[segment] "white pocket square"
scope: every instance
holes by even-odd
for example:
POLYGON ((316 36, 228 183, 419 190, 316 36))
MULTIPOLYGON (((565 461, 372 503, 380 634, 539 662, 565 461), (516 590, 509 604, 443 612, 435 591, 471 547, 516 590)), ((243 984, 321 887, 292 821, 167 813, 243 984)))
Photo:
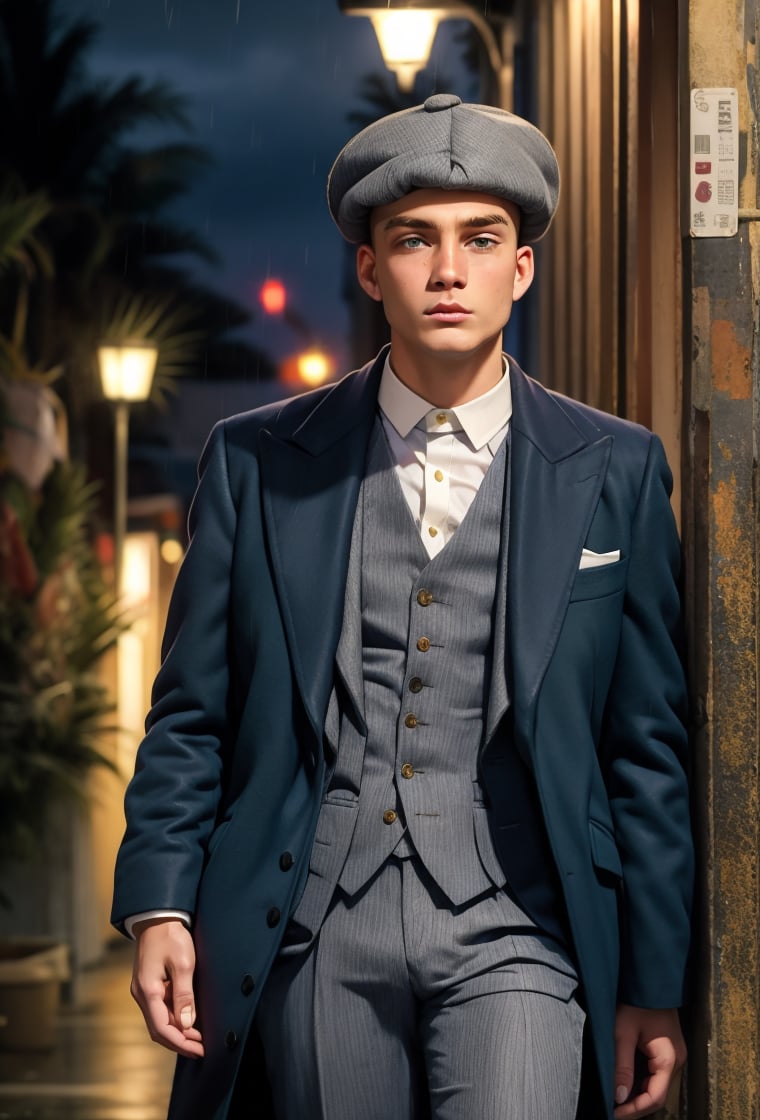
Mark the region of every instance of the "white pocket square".
POLYGON ((620 549, 602 553, 597 553, 589 549, 583 548, 579 566, 580 570, 602 567, 612 564, 620 560, 620 549))

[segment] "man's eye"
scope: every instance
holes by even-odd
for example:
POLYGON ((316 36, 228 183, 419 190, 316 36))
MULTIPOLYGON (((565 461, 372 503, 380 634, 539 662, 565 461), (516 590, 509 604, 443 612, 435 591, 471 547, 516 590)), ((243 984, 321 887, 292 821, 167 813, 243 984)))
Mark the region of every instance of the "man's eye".
POLYGON ((487 249, 496 244, 495 240, 493 238, 486 236, 481 236, 479 237, 473 238, 471 244, 477 249, 487 249))
POLYGON ((403 239, 401 243, 402 247, 412 249, 422 246, 424 243, 421 237, 412 235, 403 239))

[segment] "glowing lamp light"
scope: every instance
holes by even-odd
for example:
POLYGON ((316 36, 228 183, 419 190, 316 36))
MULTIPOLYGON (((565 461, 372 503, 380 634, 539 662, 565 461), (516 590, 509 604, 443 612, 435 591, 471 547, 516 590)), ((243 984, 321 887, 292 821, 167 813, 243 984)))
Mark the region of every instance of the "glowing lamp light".
POLYGON ((499 77, 502 107, 510 108, 512 94, 512 60, 505 53, 517 0, 338 0, 338 7, 345 15, 369 18, 373 26, 386 66, 396 73, 400 89, 405 92, 412 90, 416 73, 427 66, 438 24, 444 20, 459 19, 466 20, 476 28, 485 46, 493 73, 499 77), (500 38, 506 32, 507 37, 502 44, 500 38))
POLYGON ((127 523, 127 486, 129 414, 131 404, 148 399, 158 358, 158 348, 146 342, 127 342, 120 344, 106 342, 98 347, 98 359, 102 388, 105 397, 113 403, 115 420, 114 431, 114 575, 117 594, 121 593, 127 523))
POLYGON ((333 376, 335 371, 335 364, 331 356, 317 347, 313 347, 307 350, 289 357, 285 359, 281 366, 281 380, 288 384, 299 385, 309 388, 314 388, 323 384, 333 376))
POLYGON ((430 10, 404 10, 398 11, 381 10, 368 13, 374 28, 386 67, 396 73, 400 90, 412 91, 416 74, 427 65, 440 18, 440 13, 430 10))
POLYGON ((152 591, 152 542, 151 534, 143 533, 127 534, 124 544, 123 563, 121 574, 121 602, 123 606, 138 606, 148 601, 152 591))
POLYGON ((105 344, 97 348, 102 389, 105 397, 112 401, 136 402, 145 400, 149 397, 158 357, 158 350, 155 346, 145 343, 131 343, 123 345, 105 344))
POLYGON ((267 314, 275 315, 284 313, 287 301, 287 295, 285 287, 281 281, 274 279, 269 279, 262 286, 259 293, 259 298, 262 306, 267 314))
POLYGON ((160 554, 163 561, 167 564, 173 566, 179 564, 184 555, 184 550, 182 545, 178 539, 169 537, 164 539, 161 543, 160 548, 160 554))
POLYGON ((316 387, 324 383, 331 375, 331 363, 327 355, 318 350, 312 350, 299 355, 297 367, 300 380, 311 387, 316 387))

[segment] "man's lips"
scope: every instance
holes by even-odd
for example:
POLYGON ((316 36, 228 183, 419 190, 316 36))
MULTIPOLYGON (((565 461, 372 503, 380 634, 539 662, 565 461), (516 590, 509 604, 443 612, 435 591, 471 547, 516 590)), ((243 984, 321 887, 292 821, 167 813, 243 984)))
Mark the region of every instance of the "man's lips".
POLYGON ((439 303, 425 311, 425 315, 438 321, 450 323, 457 323, 462 321, 468 317, 471 313, 469 310, 456 303, 439 303))

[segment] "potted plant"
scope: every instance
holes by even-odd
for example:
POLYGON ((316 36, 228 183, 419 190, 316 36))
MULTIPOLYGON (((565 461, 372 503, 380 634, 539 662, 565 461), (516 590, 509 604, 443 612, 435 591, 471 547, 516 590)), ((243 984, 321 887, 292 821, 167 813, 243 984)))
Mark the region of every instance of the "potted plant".
MULTIPOLYGON (((101 746, 112 711, 111 698, 97 671, 102 654, 114 643, 123 625, 113 596, 107 588, 90 539, 90 522, 94 504, 94 487, 86 482, 83 467, 59 460, 53 395, 43 382, 34 379, 12 380, 0 376, 0 901, 8 907, 14 900, 2 896, 4 870, 20 864, 32 870, 43 853, 49 814, 64 801, 83 801, 88 776, 93 767, 116 768, 101 746)), ((51 1045, 60 984, 68 978, 67 949, 42 938, 0 942, 0 1048, 25 1048, 51 1045)))

